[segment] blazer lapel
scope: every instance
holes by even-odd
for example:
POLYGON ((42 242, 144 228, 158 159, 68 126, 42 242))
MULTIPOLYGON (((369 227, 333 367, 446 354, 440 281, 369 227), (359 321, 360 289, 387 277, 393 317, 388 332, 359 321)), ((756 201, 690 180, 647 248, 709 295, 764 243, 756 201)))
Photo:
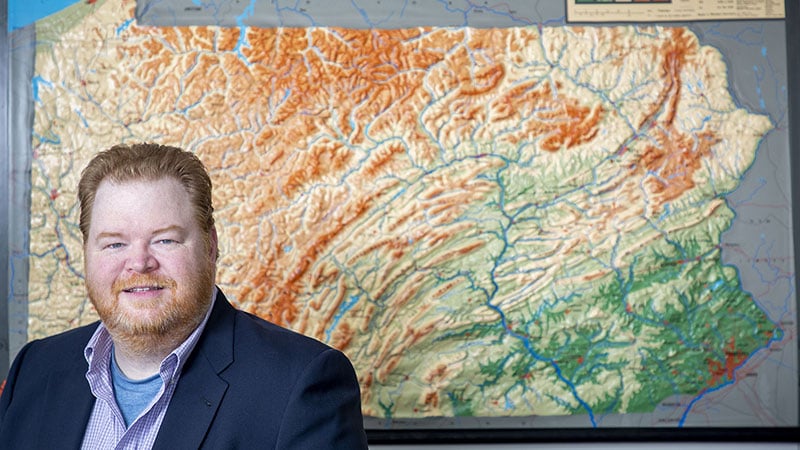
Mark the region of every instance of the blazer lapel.
POLYGON ((228 387, 227 383, 218 374, 233 362, 233 345, 234 309, 219 290, 213 309, 200 339, 182 371, 175 391, 169 405, 153 448, 158 449, 200 448, 228 387))
MULTIPOLYGON (((41 433, 38 437, 41 448, 80 448, 84 434, 95 399, 91 393, 85 375, 87 369, 85 365, 76 365, 70 369, 53 373, 49 377, 43 394, 47 405, 42 418, 44 424, 57 424, 57 426, 46 426, 41 428, 41 433)), ((80 361, 85 362, 81 356, 80 361)))

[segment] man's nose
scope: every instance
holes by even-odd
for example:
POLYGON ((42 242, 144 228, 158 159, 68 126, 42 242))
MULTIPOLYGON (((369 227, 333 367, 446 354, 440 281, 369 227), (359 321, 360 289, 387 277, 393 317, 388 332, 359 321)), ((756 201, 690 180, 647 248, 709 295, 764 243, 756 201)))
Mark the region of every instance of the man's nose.
POLYGON ((128 259, 127 270, 142 273, 146 273, 156 269, 158 266, 158 262, 152 253, 148 245, 144 244, 139 245, 132 245, 130 257, 128 259))

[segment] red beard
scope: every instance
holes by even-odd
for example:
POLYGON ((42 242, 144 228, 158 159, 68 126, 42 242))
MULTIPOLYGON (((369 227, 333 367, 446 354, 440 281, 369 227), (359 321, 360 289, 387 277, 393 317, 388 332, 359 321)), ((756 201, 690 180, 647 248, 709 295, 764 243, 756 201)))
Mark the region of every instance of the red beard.
POLYGON ((120 343, 135 351, 148 352, 166 345, 175 348, 198 326, 210 306, 214 280, 213 264, 208 262, 200 262, 200 268, 188 282, 180 287, 174 279, 150 274, 136 274, 123 280, 117 279, 113 284, 110 292, 100 292, 87 274, 86 284, 89 297, 103 323, 116 343, 120 343), (155 298, 142 300, 135 303, 128 302, 124 308, 120 306, 120 295, 124 290, 134 286, 161 286, 161 295, 155 298))

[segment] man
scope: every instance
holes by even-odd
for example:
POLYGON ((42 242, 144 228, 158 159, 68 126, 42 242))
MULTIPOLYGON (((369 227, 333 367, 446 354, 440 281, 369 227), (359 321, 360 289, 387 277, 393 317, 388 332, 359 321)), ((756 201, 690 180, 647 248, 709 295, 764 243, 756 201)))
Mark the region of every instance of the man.
POLYGON ((168 449, 229 448, 287 449, 367 449, 360 406, 360 394, 354 370, 344 354, 321 343, 234 309, 214 283, 218 240, 212 214, 211 181, 201 162, 191 153, 169 146, 141 144, 114 147, 97 155, 83 171, 79 185, 80 223, 84 246, 87 293, 100 318, 100 322, 27 344, 15 358, 0 400, 0 448, 168 449))

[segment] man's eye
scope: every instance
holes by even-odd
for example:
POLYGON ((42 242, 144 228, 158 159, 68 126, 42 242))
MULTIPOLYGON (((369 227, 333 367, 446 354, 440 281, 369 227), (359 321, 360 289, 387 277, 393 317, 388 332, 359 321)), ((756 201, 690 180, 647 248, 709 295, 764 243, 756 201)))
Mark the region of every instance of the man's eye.
POLYGON ((161 244, 165 244, 169 245, 170 244, 174 244, 178 242, 172 239, 161 239, 157 241, 157 242, 161 244))
POLYGON ((110 249, 117 249, 122 247, 123 245, 124 244, 120 243, 116 242, 118 243, 112 243, 105 246, 105 248, 110 249))

